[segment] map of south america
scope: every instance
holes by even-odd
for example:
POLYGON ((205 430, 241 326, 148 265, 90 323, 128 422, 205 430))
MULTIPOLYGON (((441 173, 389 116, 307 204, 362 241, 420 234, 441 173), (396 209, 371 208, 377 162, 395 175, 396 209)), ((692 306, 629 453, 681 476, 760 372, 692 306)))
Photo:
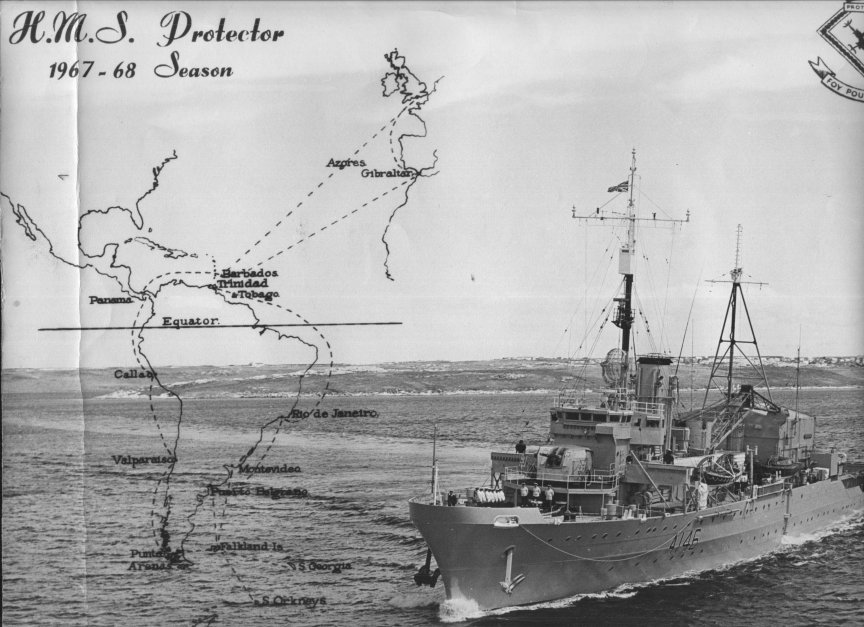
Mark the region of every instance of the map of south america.
MULTIPOLYGON (((152 549, 147 555, 161 569, 186 570, 220 560, 230 569, 247 601, 256 601, 260 596, 230 552, 212 549, 244 538, 236 518, 225 515, 249 489, 249 481, 271 465, 283 464, 270 454, 275 441, 304 415, 296 410, 301 397, 314 399, 305 412, 318 408, 328 393, 336 351, 325 330, 292 302, 292 286, 304 281, 298 260, 339 245, 338 233, 362 222, 363 236, 378 247, 379 270, 390 282, 399 278, 388 233, 401 212, 407 210, 412 190, 436 173, 437 153, 428 146, 426 123, 421 115, 437 86, 420 81, 396 49, 384 56, 387 65, 378 85, 370 81, 369 90, 379 90, 390 114, 367 129, 357 129, 337 154, 317 155, 320 166, 317 179, 311 186, 293 187, 288 172, 279 184, 289 187, 279 216, 258 216, 254 207, 240 208, 257 226, 255 237, 230 239, 232 248, 206 249, 187 233, 174 229, 166 211, 185 212, 164 195, 164 183, 185 156, 173 146, 166 146, 163 159, 152 165, 150 184, 131 206, 77 207, 77 259, 56 251, 53 234, 43 223, 37 201, 0 194, 3 212, 11 212, 24 235, 60 263, 105 277, 116 283, 118 301, 136 308, 131 324, 114 332, 126 334, 129 356, 117 356, 145 383, 139 401, 146 409, 150 432, 158 437, 159 450, 151 453, 162 462, 148 490, 149 528, 142 531, 152 549), (270 413, 245 416, 245 433, 230 442, 228 457, 211 460, 205 469, 184 457, 184 422, 189 414, 184 395, 189 384, 165 368, 177 362, 177 355, 193 354, 202 342, 220 342, 227 363, 246 364, 265 354, 270 363, 299 364, 280 379, 284 386, 270 413)), ((279 494, 280 498, 314 500, 301 485, 279 494)), ((219 374, 210 383, 219 386, 219 374)))

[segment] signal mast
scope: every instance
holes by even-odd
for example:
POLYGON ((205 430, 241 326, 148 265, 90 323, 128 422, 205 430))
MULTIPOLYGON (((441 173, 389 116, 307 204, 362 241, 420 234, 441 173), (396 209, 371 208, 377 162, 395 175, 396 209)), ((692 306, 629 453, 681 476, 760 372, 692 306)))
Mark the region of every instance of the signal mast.
POLYGON ((631 332, 634 320, 632 301, 635 261, 637 222, 682 224, 690 222, 690 212, 687 210, 685 219, 657 218, 656 213, 650 218, 638 217, 634 195, 636 168, 636 151, 633 147, 629 178, 617 186, 610 187, 608 191, 629 192, 626 215, 614 212, 601 213, 601 208, 597 208, 594 214, 578 216, 574 207, 572 218, 582 221, 600 221, 627 224, 627 236, 619 251, 619 272, 623 277, 623 295, 613 299, 618 304, 612 323, 621 329, 621 337, 620 348, 622 353, 620 371, 617 377, 617 388, 626 388, 630 350, 631 332))

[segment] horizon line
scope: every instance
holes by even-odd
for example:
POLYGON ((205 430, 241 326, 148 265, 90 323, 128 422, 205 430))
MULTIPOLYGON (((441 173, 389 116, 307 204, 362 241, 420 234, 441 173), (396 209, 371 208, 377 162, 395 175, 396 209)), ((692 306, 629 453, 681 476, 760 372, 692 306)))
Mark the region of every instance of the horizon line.
MULTIPOLYGON (((536 361, 547 360, 552 361, 571 362, 582 361, 586 358, 542 357, 519 356, 521 357, 501 357, 482 359, 425 359, 366 362, 334 362, 333 366, 371 366, 391 364, 447 363, 470 363, 504 361, 536 361)), ((224 368, 247 367, 275 367, 288 366, 307 367, 308 363, 274 363, 255 362, 242 364, 205 364, 183 365, 167 364, 162 368, 199 368, 203 367, 224 368)), ((1 371, 24 370, 103 370, 129 367, 129 366, 112 365, 76 367, 26 366, 3 366, 1 371)), ((805 357, 801 359, 851 359, 864 358, 864 354, 852 354, 850 355, 821 355, 805 357)), ((795 362, 796 356, 769 356, 769 358, 781 357, 795 362)), ((710 355, 695 356, 696 359, 709 359, 710 355)), ((313 368, 325 367, 318 364, 313 364, 313 368)), ((587 358, 588 359, 600 360, 603 358, 587 358)), ((801 363, 802 366, 814 365, 801 363)), ((687 357, 682 359, 691 359, 687 357)))

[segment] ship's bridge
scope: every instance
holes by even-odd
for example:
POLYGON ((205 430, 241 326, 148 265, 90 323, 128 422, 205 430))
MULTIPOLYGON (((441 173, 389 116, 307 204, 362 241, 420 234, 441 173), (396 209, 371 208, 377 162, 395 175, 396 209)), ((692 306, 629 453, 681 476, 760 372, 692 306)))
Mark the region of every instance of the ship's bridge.
POLYGON ((638 400, 634 390, 621 389, 606 389, 592 394, 590 398, 584 394, 579 396, 571 392, 563 392, 556 397, 551 412, 550 430, 552 434, 567 437, 575 437, 601 434, 601 427, 621 427, 615 433, 607 432, 618 440, 629 439, 631 446, 643 446, 658 447, 664 444, 667 425, 669 406, 665 399, 659 402, 651 400, 638 400))
POLYGON ((590 422, 631 422, 633 414, 638 414, 650 420, 660 421, 664 419, 667 405, 663 402, 637 401, 634 391, 623 388, 616 389, 605 389, 591 395, 581 394, 577 395, 574 391, 563 391, 554 399, 553 422, 557 411, 559 419, 580 420, 590 422), (609 418, 602 418, 605 414, 609 418))

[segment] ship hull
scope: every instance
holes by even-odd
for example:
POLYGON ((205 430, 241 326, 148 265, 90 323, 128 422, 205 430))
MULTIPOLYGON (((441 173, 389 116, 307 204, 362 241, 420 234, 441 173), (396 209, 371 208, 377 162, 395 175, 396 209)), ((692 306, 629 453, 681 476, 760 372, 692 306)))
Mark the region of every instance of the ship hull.
POLYGON ((471 600, 484 610, 542 602, 611 589, 623 584, 645 582, 717 567, 760 556, 779 548, 784 537, 810 533, 864 508, 864 476, 845 476, 694 512, 642 519, 593 519, 562 522, 543 516, 535 509, 476 507, 446 507, 410 502, 411 519, 426 540, 441 571, 447 599, 471 600), (518 516, 518 526, 495 526, 508 516, 518 516), (511 573, 507 578, 508 559, 511 573))

